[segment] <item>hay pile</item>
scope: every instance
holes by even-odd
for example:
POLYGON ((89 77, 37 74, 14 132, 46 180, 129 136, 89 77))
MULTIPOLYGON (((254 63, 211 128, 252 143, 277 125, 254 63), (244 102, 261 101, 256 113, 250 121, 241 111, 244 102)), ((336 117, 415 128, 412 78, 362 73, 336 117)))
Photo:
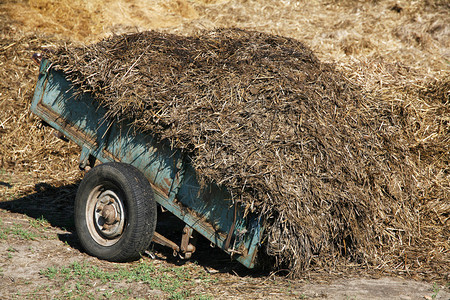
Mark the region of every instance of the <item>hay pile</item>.
MULTIPOLYGON (((78 146, 65 143, 59 140, 40 124, 40 120, 30 112, 29 108, 37 78, 38 66, 30 59, 34 52, 42 52, 44 47, 48 48, 52 45, 65 43, 51 36, 29 32, 21 31, 20 24, 10 19, 5 10, 0 6, 0 141, 0 202, 19 198, 34 191, 34 186, 43 182, 56 186, 73 183, 81 177, 77 169, 79 151, 78 146)), ((46 204, 40 204, 42 208, 46 204)))
MULTIPOLYGON (((320 62, 308 48, 296 40, 256 32, 234 29, 221 29, 189 37, 152 32, 115 36, 89 46, 62 48, 48 56, 81 91, 91 93, 108 111, 108 118, 117 121, 127 119, 137 130, 156 134, 160 139, 170 141, 171 145, 185 150, 202 180, 227 186, 236 201, 242 202, 248 210, 260 214, 268 225, 264 242, 266 253, 275 258, 277 267, 288 266, 294 275, 308 268, 345 268, 353 264, 384 269, 394 269, 402 264, 412 270, 428 270, 419 256, 424 246, 420 239, 420 225, 417 213, 420 203, 409 144, 401 126, 403 117, 388 105, 362 93, 356 85, 352 84, 331 65, 320 62), (405 250, 414 255, 406 257, 405 250)), ((448 270, 443 262, 445 255, 437 258, 436 273, 448 270)))

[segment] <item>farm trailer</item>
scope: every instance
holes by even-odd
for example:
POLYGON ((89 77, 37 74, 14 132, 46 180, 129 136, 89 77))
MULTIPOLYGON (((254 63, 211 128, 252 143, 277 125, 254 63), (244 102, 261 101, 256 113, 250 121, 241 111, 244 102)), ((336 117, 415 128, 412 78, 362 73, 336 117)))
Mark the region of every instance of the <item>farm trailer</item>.
POLYGON ((31 107, 31 111, 63 136, 79 145, 81 149, 79 165, 82 170, 91 167, 78 187, 74 209, 75 226, 78 237, 86 252, 101 259, 120 262, 136 259, 149 247, 151 241, 172 248, 175 255, 179 255, 183 258, 190 258, 195 249, 193 233, 200 234, 248 268, 255 267, 257 252, 262 238, 263 226, 255 214, 245 214, 245 209, 237 202, 233 203, 229 191, 212 183, 204 187, 200 185, 196 172, 185 155, 178 149, 173 149, 164 141, 159 141, 152 135, 134 131, 128 122, 113 122, 105 118, 106 109, 98 104, 89 93, 76 93, 76 88, 67 80, 62 72, 54 69, 50 61, 34 56, 35 60, 40 64, 39 74, 31 107), (169 211, 185 223, 180 245, 155 232, 157 219, 157 204, 169 211), (102 163, 94 166, 97 160, 102 163))

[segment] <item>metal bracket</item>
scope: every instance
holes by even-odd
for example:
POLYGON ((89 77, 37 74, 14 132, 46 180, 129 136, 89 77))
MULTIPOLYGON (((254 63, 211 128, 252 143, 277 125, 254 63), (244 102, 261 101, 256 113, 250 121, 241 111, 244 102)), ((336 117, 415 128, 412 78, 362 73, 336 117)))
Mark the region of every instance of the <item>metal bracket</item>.
POLYGON ((183 259, 189 259, 196 250, 195 244, 197 237, 197 235, 193 228, 186 225, 183 230, 182 236, 181 245, 179 246, 175 243, 167 238, 156 232, 154 233, 152 241, 155 243, 171 248, 174 256, 178 256, 183 259))
POLYGON ((183 230, 183 231, 180 250, 181 250, 180 258, 184 259, 189 259, 196 250, 195 244, 197 239, 196 233, 193 229, 193 228, 187 225, 186 225, 183 230), (192 237, 192 244, 190 241, 192 237))
POLYGON ((96 157, 92 155, 90 149, 86 147, 82 147, 82 150, 80 155, 79 164, 79 168, 84 171, 85 170, 89 171, 88 170, 87 167, 91 168, 95 165, 96 159, 96 157))
POLYGON ((232 235, 233 235, 236 223, 237 209, 237 202, 235 202, 234 205, 234 214, 233 221, 230 228, 226 238, 224 246, 224 250, 227 251, 231 252, 229 247, 230 245, 232 235))
POLYGON ((69 142, 69 139, 68 138, 64 136, 64 134, 59 131, 55 131, 57 132, 53 132, 53 136, 54 136, 60 139, 65 142, 69 142))

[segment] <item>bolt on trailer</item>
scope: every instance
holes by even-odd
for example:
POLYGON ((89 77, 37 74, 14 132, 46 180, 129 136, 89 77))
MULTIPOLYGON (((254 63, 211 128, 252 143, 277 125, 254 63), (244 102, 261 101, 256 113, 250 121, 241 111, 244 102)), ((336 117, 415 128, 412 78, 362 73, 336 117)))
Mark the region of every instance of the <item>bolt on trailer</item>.
POLYGON ((255 267, 258 248, 261 242, 263 227, 256 215, 244 213, 244 207, 237 202, 233 203, 229 191, 212 183, 205 187, 201 187, 195 170, 181 150, 172 148, 166 143, 147 133, 135 132, 127 122, 113 122, 105 118, 107 110, 102 107, 87 93, 77 93, 76 88, 67 80, 62 72, 54 69, 50 60, 33 57, 40 65, 39 74, 31 107, 32 112, 56 130, 59 136, 74 142, 81 147, 79 165, 82 170, 90 168, 81 182, 76 195, 74 213, 76 230, 80 241, 86 252, 101 259, 120 262, 136 259, 147 249, 152 241, 173 249, 174 255, 189 259, 195 250, 195 234, 200 234, 248 268, 255 267), (185 223, 179 245, 155 231, 157 219, 157 204, 169 211, 185 223), (102 162, 95 166, 96 161, 102 162))

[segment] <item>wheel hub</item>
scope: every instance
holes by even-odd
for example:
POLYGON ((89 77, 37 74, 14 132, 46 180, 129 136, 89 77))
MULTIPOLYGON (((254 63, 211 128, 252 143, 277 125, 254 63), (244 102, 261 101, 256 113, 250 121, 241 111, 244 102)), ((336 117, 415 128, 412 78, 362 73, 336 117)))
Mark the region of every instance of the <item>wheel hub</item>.
POLYGON ((121 199, 112 191, 108 190, 103 192, 98 196, 95 207, 94 212, 94 219, 95 225, 97 229, 101 235, 108 239, 112 239, 122 234, 124 226, 124 212, 121 199))
POLYGON ((114 206, 115 205, 109 204, 104 206, 100 209, 101 215, 104 219, 106 224, 111 225, 116 222, 120 220, 118 217, 117 212, 114 206))

